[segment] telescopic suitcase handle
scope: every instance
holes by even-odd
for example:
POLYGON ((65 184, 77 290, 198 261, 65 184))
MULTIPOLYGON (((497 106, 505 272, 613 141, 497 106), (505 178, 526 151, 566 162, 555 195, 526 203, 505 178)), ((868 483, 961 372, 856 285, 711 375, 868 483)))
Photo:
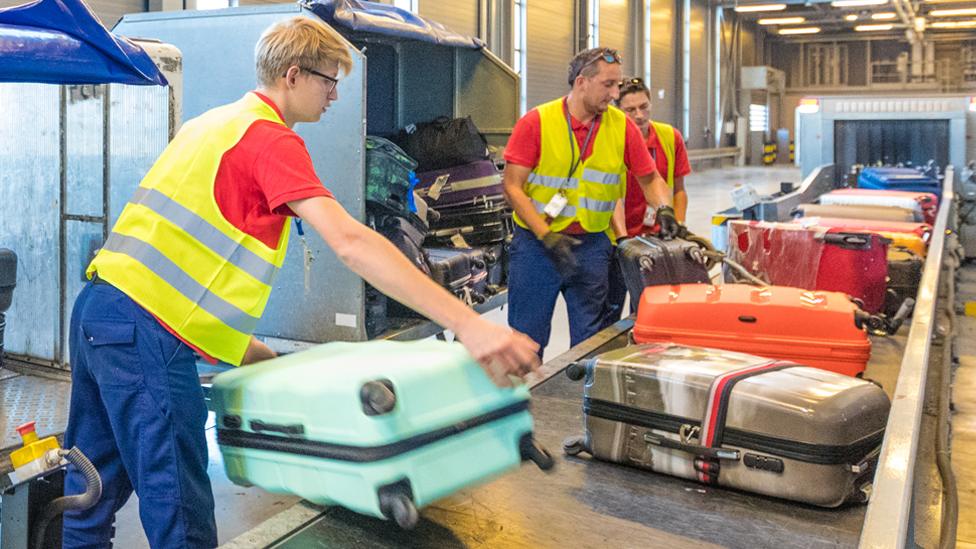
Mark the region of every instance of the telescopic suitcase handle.
POLYGON ((680 441, 664 437, 650 433, 644 434, 644 441, 652 445, 686 452, 701 457, 713 459, 723 460, 740 461, 740 450, 734 450, 721 448, 707 447, 680 441))

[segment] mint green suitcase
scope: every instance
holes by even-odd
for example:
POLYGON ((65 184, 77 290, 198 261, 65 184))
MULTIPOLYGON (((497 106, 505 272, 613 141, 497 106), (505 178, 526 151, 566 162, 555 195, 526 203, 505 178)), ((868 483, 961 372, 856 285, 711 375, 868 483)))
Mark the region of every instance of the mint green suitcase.
POLYGON ((212 387, 213 407, 217 417, 218 439, 229 479, 240 485, 255 485, 272 492, 291 493, 318 504, 337 504, 364 514, 393 519, 402 527, 411 528, 419 518, 417 509, 449 494, 517 467, 523 460, 531 460, 546 471, 554 465, 550 454, 533 441, 528 388, 499 389, 460 344, 427 340, 412 342, 331 343, 218 375, 212 387))

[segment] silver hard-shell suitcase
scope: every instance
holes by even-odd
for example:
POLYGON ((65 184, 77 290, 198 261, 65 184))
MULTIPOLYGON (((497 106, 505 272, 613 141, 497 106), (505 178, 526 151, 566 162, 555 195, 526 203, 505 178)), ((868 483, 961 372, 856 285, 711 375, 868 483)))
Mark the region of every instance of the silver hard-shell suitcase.
POLYGON ((873 383, 824 370, 729 351, 665 344, 650 344, 622 348, 570 366, 566 372, 572 379, 584 379, 584 436, 567 438, 563 449, 571 455, 584 451, 599 459, 624 464, 709 484, 833 508, 847 502, 867 501, 890 405, 883 390, 873 383))

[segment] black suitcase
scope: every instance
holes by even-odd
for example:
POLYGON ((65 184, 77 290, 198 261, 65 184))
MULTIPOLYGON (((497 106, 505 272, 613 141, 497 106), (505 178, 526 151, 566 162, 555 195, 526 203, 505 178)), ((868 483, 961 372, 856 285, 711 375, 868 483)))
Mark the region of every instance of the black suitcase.
POLYGON ((888 269, 888 277, 884 311, 887 316, 894 316, 906 299, 916 299, 924 265, 924 259, 916 254, 902 249, 890 249, 887 255, 888 269))
POLYGON ((624 240, 617 245, 617 258, 632 303, 638 303, 644 287, 658 285, 698 283, 709 283, 710 279, 702 249, 696 244, 682 239, 664 240, 649 236, 645 237, 640 236, 624 240))
POLYGON ((373 217, 371 223, 376 230, 394 244, 416 267, 429 276, 431 272, 428 260, 422 246, 425 237, 424 232, 406 217, 391 215, 373 217))
POLYGON ((483 202, 470 206, 439 209, 440 217, 437 222, 431 224, 430 233, 430 244, 436 246, 453 246, 457 247, 474 246, 483 246, 503 242, 512 234, 514 227, 511 211, 503 197, 487 197, 483 202))
POLYGON ((487 282, 490 294, 496 293, 505 285, 507 269, 509 241, 507 241, 481 247, 487 267, 487 282))
POLYGON ((372 340, 389 329, 389 321, 388 308, 389 298, 381 292, 367 283, 365 286, 365 312, 367 337, 372 340))
POLYGON ((13 290, 16 284, 17 256, 12 250, 0 248, 0 313, 4 312, 11 306, 13 290))
POLYGON ((461 300, 470 305, 482 303, 486 300, 487 288, 487 270, 483 251, 479 249, 428 248, 426 252, 431 266, 431 277, 439 284, 458 296, 461 300))

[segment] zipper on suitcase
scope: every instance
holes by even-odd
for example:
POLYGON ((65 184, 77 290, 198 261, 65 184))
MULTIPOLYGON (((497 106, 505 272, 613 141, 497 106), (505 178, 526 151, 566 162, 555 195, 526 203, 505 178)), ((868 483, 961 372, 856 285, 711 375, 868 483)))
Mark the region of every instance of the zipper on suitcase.
POLYGON ((527 411, 529 407, 529 400, 523 400, 486 413, 439 429, 417 435, 389 444, 368 447, 337 444, 292 437, 287 437, 250 432, 239 429, 218 428, 217 434, 218 445, 248 449, 273 451, 341 461, 361 463, 385 460, 443 440, 475 428, 527 411))
MULTIPOLYGON (((849 464, 857 464, 869 453, 882 443, 884 431, 880 430, 848 445, 828 445, 805 443, 758 434, 734 428, 726 428, 724 434, 724 444, 805 462, 824 465, 849 464)), ((678 434, 683 425, 701 427, 701 421, 663 413, 637 409, 621 404, 598 399, 584 398, 583 413, 593 417, 678 434)))

